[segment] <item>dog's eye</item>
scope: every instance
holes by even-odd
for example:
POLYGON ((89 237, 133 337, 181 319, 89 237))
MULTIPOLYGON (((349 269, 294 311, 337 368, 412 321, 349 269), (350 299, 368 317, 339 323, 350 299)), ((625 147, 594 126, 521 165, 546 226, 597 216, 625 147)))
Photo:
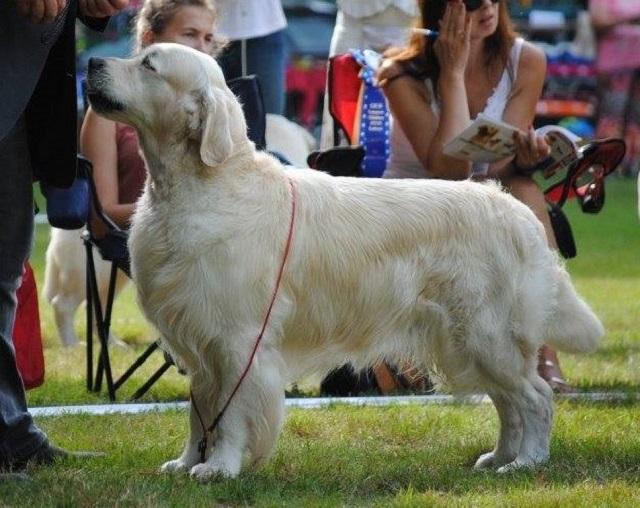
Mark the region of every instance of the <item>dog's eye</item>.
POLYGON ((142 66, 153 72, 156 72, 156 69, 151 62, 150 58, 148 56, 146 57, 145 57, 141 63, 142 66))

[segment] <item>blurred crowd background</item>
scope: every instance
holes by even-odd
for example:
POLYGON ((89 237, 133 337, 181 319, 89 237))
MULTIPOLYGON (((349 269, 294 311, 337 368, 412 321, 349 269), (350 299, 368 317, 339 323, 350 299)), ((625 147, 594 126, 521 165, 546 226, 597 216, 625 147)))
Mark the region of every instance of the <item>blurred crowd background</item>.
MULTIPOLYGON (((602 88, 611 86, 609 81, 603 81, 597 70, 598 36, 589 13, 589 0, 508 0, 510 12, 520 33, 543 48, 548 58, 548 67, 545 91, 538 105, 537 126, 549 123, 557 123, 586 138, 621 135, 625 126, 607 123, 599 128, 598 123, 603 101, 610 101, 606 109, 623 109, 621 123, 628 122, 629 113, 625 104, 634 94, 633 89, 623 83, 617 93, 610 97, 603 97, 602 88)), ((286 76, 286 101, 285 116, 308 129, 319 139, 326 79, 326 64, 337 11, 336 0, 282 0, 288 24, 286 34, 288 57, 286 76)), ((132 53, 131 22, 140 4, 140 0, 132 0, 130 7, 112 19, 108 29, 103 33, 92 32, 78 23, 78 79, 80 83, 85 75, 88 59, 92 56, 126 56, 132 53)), ((629 160, 636 160, 636 138, 633 126, 625 136, 630 152, 629 160)), ((612 1, 609 5, 622 4, 624 9, 640 10, 640 2, 636 0, 612 1)), ((623 174, 634 175, 638 172, 637 164, 630 163, 621 169, 623 174)))

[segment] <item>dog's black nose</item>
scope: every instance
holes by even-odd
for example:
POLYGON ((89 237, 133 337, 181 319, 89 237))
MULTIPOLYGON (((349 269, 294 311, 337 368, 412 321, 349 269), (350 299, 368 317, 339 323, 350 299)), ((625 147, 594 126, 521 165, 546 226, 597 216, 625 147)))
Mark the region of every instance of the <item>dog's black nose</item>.
POLYGON ((101 58, 92 57, 91 59, 90 57, 88 64, 88 68, 90 72, 95 72, 100 70, 105 67, 105 60, 101 58))

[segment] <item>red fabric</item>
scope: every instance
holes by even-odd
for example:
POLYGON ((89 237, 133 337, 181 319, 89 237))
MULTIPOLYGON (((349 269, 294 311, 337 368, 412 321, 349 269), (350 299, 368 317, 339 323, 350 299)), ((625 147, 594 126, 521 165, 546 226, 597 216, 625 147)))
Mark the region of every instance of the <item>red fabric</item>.
POLYGON ((332 116, 336 122, 345 133, 350 143, 354 143, 354 127, 361 85, 362 83, 359 76, 360 66, 350 54, 346 53, 331 57, 329 67, 329 109, 332 116))
POLYGON ((300 62, 295 62, 288 66, 286 72, 286 84, 287 92, 294 92, 299 93, 302 97, 302 101, 298 115, 302 124, 311 127, 315 122, 320 98, 325 91, 326 75, 325 64, 320 62, 311 65, 300 62))
POLYGON ((116 122, 117 169, 118 175, 118 202, 124 204, 135 203, 142 193, 146 177, 145 163, 140 154, 140 146, 137 133, 133 127, 116 122))
POLYGON ((13 339, 18 369, 21 375, 26 389, 34 388, 41 385, 44 381, 44 361, 36 282, 30 265, 26 262, 21 286, 17 292, 18 303, 13 334, 13 339))

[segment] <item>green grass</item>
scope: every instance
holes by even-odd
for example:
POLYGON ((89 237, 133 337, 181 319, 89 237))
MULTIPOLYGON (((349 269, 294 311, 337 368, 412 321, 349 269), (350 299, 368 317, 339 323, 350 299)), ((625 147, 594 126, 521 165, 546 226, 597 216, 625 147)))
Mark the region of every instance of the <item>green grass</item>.
POLYGON ((290 410, 274 459, 262 470, 244 472, 239 479, 200 484, 181 474, 161 475, 157 466, 179 454, 186 433, 184 412, 130 416, 71 416, 44 419, 43 428, 58 442, 68 447, 100 449, 108 453, 108 457, 85 462, 77 460, 33 471, 35 485, 0 485, 0 504, 10 506, 210 506, 414 506, 637 506, 640 501, 640 436, 637 431, 638 409, 632 405, 600 405, 559 403, 550 464, 536 470, 500 475, 470 470, 476 456, 492 446, 497 430, 493 409, 489 405, 473 406, 354 408, 340 406, 323 410, 290 410))
MULTIPOLYGON (((615 404, 562 401, 558 403, 552 445, 552 461, 544 468, 504 475, 470 470, 476 456, 492 447, 497 431, 497 418, 491 405, 410 406, 385 408, 356 408, 340 406, 319 410, 290 410, 274 459, 261 471, 243 473, 238 481, 223 480, 202 485, 182 475, 159 475, 157 466, 179 454, 187 427, 186 413, 178 411, 161 414, 93 416, 65 416, 38 420, 55 442, 73 449, 96 449, 108 452, 108 457, 87 463, 74 461, 32 471, 37 484, 0 484, 0 506, 211 506, 215 505, 304 506, 636 506, 640 505, 640 404, 631 402, 615 404)), ((563 369, 570 380, 584 390, 620 390, 640 393, 640 224, 637 218, 634 181, 611 178, 607 183, 607 205, 598 216, 583 215, 572 202, 567 208, 578 246, 578 257, 566 263, 578 288, 603 319, 608 332, 600 350, 588 356, 561 355, 563 369)), ((84 385, 85 366, 84 349, 65 350, 59 344, 48 303, 40 301, 48 372, 45 385, 28 393, 30 405, 106 402, 105 394, 88 394, 84 385)), ((140 316, 131 288, 118 299, 113 330, 133 345, 133 351, 112 350, 116 369, 123 369, 155 335, 140 316)), ((145 400, 174 400, 187 398, 187 382, 172 370, 160 380, 145 400)), ((41 288, 44 252, 48 238, 47 227, 40 226, 32 262, 41 288)), ((78 313, 77 332, 83 333, 83 312, 78 313)), ((132 385, 146 379, 150 367, 132 385)), ((133 386, 126 388, 123 398, 132 393, 133 386)))

